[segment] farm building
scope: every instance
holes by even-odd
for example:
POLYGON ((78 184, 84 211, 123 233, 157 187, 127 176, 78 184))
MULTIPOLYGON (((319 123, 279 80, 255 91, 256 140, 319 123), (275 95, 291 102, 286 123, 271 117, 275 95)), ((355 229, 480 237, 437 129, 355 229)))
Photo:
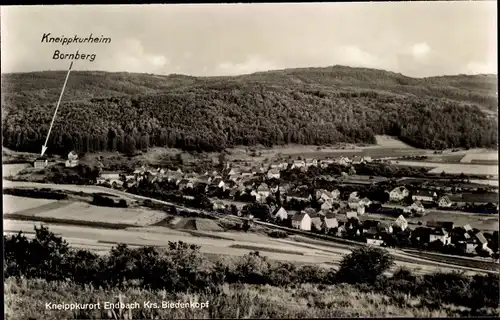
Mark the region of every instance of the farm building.
POLYGON ((390 201, 396 201, 394 202, 400 201, 407 197, 409 195, 409 191, 404 187, 397 187, 389 192, 390 201))
POLYGON ((429 242, 433 242, 437 240, 439 240, 445 245, 447 245, 451 243, 451 237, 450 237, 448 232, 443 228, 437 228, 433 230, 432 230, 429 236, 429 242))
POLYGON ((412 196, 412 200, 417 201, 423 201, 432 202, 435 198, 437 196, 436 192, 431 191, 427 190, 417 190, 412 196))
POLYGON ((448 196, 443 196, 439 198, 438 203, 438 207, 441 208, 447 208, 452 206, 452 203, 448 196))
POLYGON ((36 159, 34 163, 34 168, 37 169, 43 169, 48 166, 48 161, 46 157, 40 157, 36 159))
POLYGON ((400 228, 400 229, 404 231, 408 226, 408 222, 407 221, 404 217, 405 216, 401 215, 394 221, 394 226, 396 226, 400 228))

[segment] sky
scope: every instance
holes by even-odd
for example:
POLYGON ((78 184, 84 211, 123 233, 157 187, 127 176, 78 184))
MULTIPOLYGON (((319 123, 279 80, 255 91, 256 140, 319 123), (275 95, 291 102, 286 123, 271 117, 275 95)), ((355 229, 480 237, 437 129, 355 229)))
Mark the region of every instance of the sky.
POLYGON ((459 74, 497 73, 497 19, 496 1, 420 2, 281 4, 112 5, 58 6, 14 6, 1 8, 1 73, 68 69, 69 61, 53 59, 54 50, 66 53, 96 53, 94 62, 75 60, 73 70, 99 70, 115 72, 134 72, 160 74, 184 74, 198 76, 236 75, 276 69, 341 65, 389 70, 413 77, 459 74), (112 38, 110 44, 75 44, 63 46, 59 44, 40 42, 44 33, 51 33, 51 36, 86 37, 90 34, 112 38))

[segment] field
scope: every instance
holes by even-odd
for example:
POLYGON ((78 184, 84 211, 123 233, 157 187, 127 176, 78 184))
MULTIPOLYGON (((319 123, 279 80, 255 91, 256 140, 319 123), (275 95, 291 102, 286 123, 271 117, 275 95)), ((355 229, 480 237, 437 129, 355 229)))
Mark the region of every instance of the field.
POLYGON ((20 197, 9 195, 3 195, 3 214, 10 213, 15 213, 31 209, 50 204, 57 202, 56 200, 42 199, 38 198, 34 198, 20 197))
POLYGON ((32 166, 29 164, 3 164, 2 167, 2 176, 5 177, 14 176, 24 169, 32 166))
POLYGON ((425 167, 430 168, 429 173, 439 174, 443 172, 450 174, 460 174, 462 173, 472 175, 498 175, 498 166, 492 165, 481 165, 467 164, 459 163, 461 164, 453 163, 442 164, 423 161, 391 161, 391 163, 404 166, 408 166, 425 167))
POLYGON ((496 162, 497 165, 498 163, 498 152, 492 151, 489 152, 485 151, 483 152, 470 152, 465 155, 461 160, 460 162, 463 163, 474 163, 474 161, 485 162, 496 162))
POLYGON ((157 223, 165 218, 165 213, 143 208, 117 208, 96 206, 81 202, 63 201, 59 201, 4 195, 4 213, 14 213, 18 215, 34 217, 41 219, 45 218, 54 219, 60 219, 64 221, 103 222, 101 223, 111 224, 116 223, 143 226, 157 223))

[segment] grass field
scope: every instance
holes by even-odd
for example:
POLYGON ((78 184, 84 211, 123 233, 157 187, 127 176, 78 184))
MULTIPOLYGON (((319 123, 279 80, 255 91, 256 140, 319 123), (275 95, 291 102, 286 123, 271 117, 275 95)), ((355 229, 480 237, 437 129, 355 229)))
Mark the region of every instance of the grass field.
POLYGON ((14 176, 26 168, 32 166, 29 164, 3 164, 2 167, 2 176, 5 177, 14 176))
POLYGON ((152 291, 141 289, 112 290, 112 291, 91 287, 83 288, 70 284, 31 280, 20 280, 8 279, 5 285, 5 307, 6 319, 16 320, 21 319, 75 319, 79 318, 96 319, 108 318, 107 310, 76 311, 54 310, 45 310, 45 302, 73 302, 92 303, 109 301, 115 303, 119 292, 123 297, 123 302, 138 302, 141 307, 131 311, 133 319, 245 319, 250 318, 261 319, 272 318, 276 319, 307 318, 368 317, 459 317, 467 308, 454 305, 443 305, 433 309, 427 308, 421 298, 408 295, 387 295, 370 292, 363 292, 349 285, 322 286, 306 284, 291 288, 281 288, 269 286, 247 285, 224 285, 221 293, 213 294, 170 293, 164 290, 152 291), (144 302, 149 301, 161 303, 163 301, 183 302, 196 301, 202 302, 209 301, 209 307, 203 308, 154 309, 144 308, 144 302))
POLYGON ((490 165, 479 165, 459 163, 452 163, 442 164, 433 162, 419 161, 401 161, 391 161, 391 163, 399 165, 406 166, 426 167, 430 169, 429 173, 439 174, 443 172, 450 174, 462 174, 460 173, 475 175, 498 175, 498 166, 490 165))
POLYGON ((472 163, 475 161, 479 161, 479 162, 483 161, 488 162, 496 162, 497 165, 498 163, 498 152, 494 151, 484 151, 482 152, 470 152, 465 155, 461 160, 460 162, 465 163, 472 163))
POLYGON ((3 214, 10 213, 15 213, 35 208, 49 204, 56 203, 58 200, 43 199, 39 198, 35 198, 21 197, 10 195, 3 195, 3 214))
POLYGON ((135 225, 150 225, 158 222, 165 218, 165 214, 163 212, 136 208, 123 208, 101 207, 79 202, 75 202, 64 208, 41 212, 35 216, 40 217, 45 217, 58 218, 79 221, 77 220, 111 223, 116 222, 135 225))

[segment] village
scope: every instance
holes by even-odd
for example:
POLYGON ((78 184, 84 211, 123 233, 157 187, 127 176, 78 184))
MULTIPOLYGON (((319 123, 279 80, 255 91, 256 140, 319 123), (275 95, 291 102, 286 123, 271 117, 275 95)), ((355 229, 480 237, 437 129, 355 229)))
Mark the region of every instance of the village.
MULTIPOLYGON (((189 201, 198 198, 209 199, 202 209, 221 214, 231 214, 246 218, 250 225, 254 221, 263 221, 280 226, 368 243, 372 245, 394 247, 404 246, 452 254, 489 257, 498 257, 498 230, 482 230, 473 227, 468 223, 459 224, 450 219, 418 220, 431 212, 459 212, 472 215, 466 208, 477 207, 487 208, 489 213, 498 213, 498 194, 489 189, 480 193, 478 186, 463 184, 459 186, 419 184, 424 187, 414 188, 408 179, 392 179, 381 177, 368 177, 355 174, 354 165, 388 162, 387 160, 368 157, 357 157, 350 158, 342 156, 336 159, 303 159, 271 162, 250 166, 240 163, 221 162, 219 168, 210 172, 199 173, 143 166, 131 172, 113 172, 101 171, 95 184, 134 193, 141 193, 150 186, 156 185, 170 194, 176 194, 189 201), (326 183, 326 188, 294 183, 292 174, 325 171, 334 164, 346 169, 338 176, 319 175, 326 183), (366 192, 367 188, 378 189, 378 192, 366 192)), ((65 164, 67 168, 77 167, 79 159, 77 153, 71 152, 65 164)), ((45 167, 46 163, 38 161, 34 167, 45 167)))

